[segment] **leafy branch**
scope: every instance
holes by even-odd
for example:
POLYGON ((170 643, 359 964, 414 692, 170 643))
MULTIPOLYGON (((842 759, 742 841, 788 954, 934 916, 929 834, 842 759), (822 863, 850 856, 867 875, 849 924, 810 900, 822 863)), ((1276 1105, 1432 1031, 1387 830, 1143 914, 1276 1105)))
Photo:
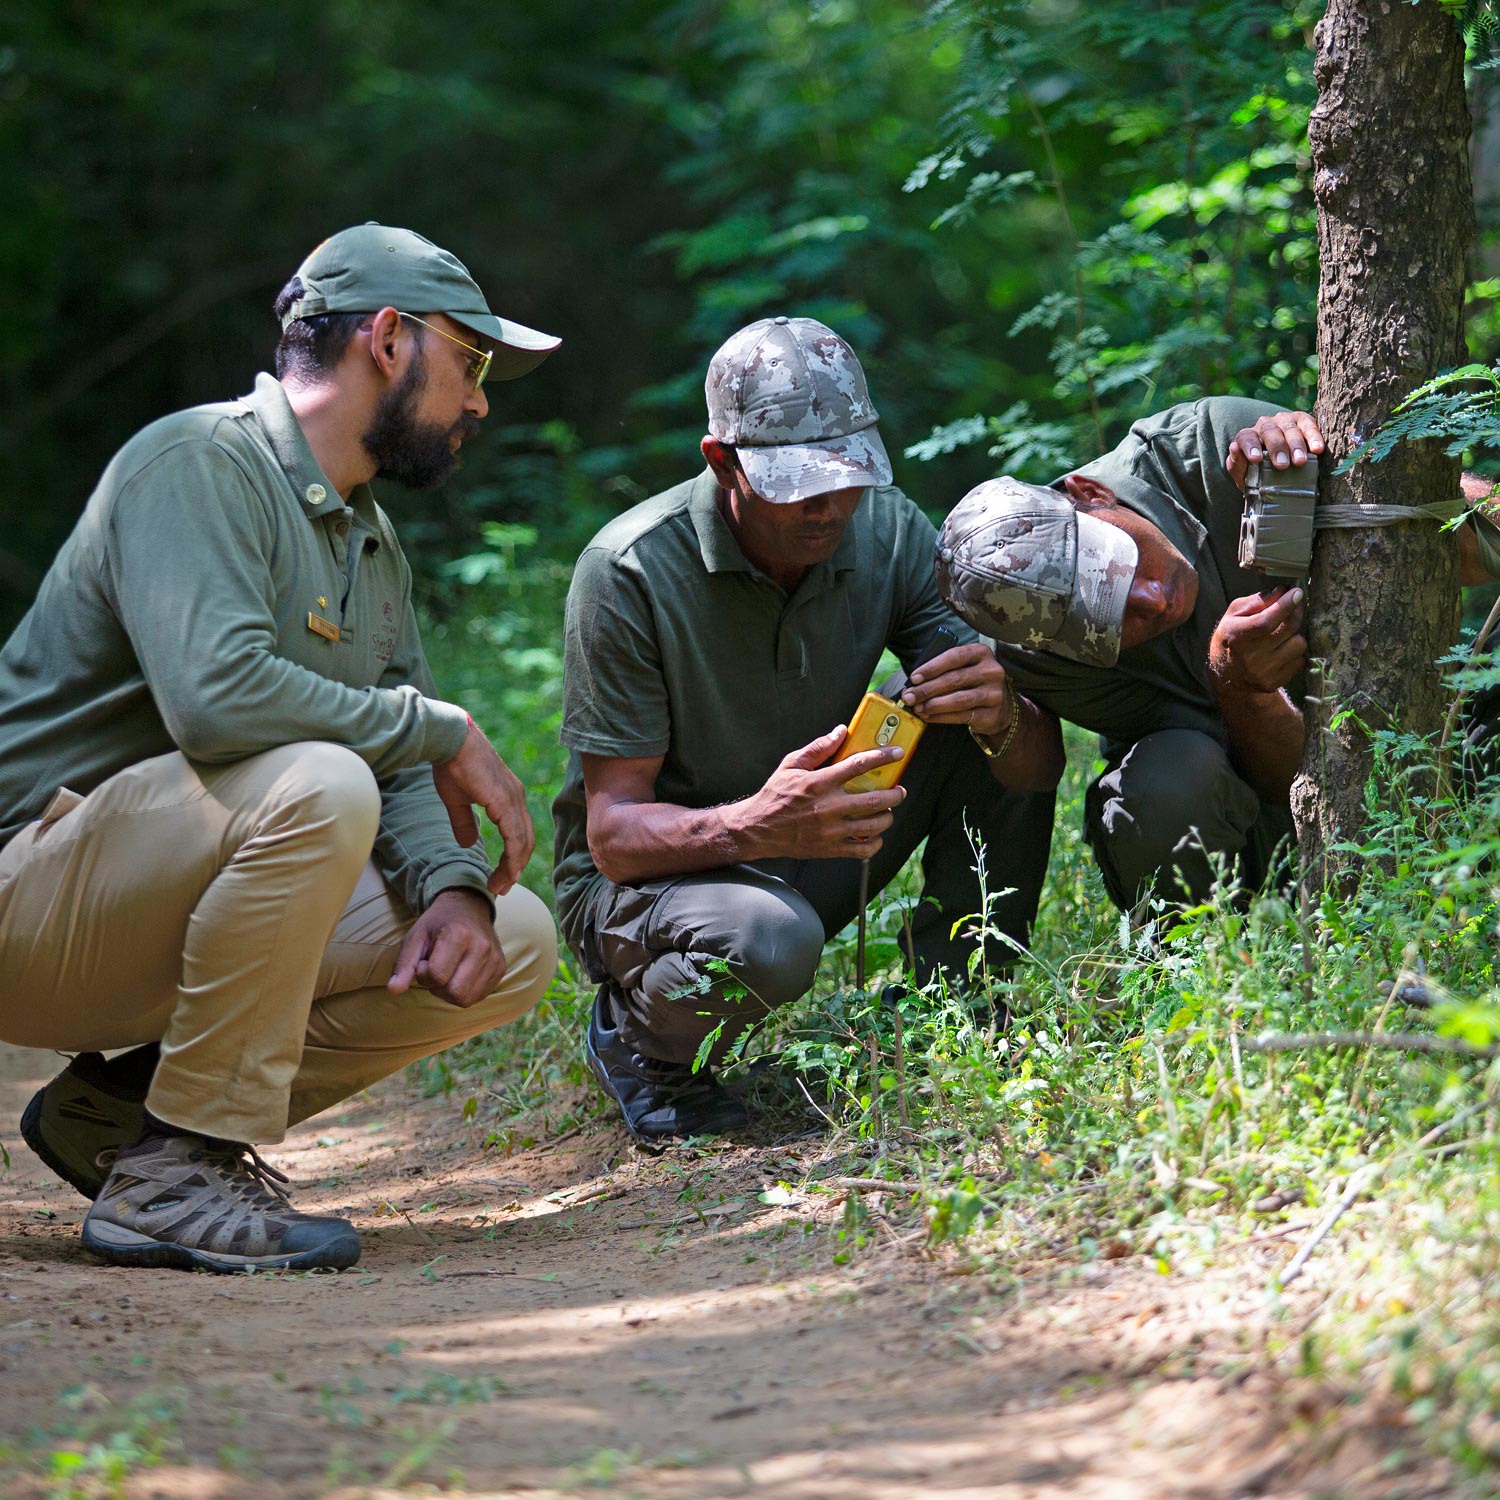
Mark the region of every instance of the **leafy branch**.
POLYGON ((1446 439, 1445 452, 1452 457, 1469 450, 1488 448, 1500 453, 1500 361, 1493 367, 1472 363, 1438 376, 1418 387, 1396 407, 1390 419, 1372 436, 1355 447, 1338 472, 1346 472, 1358 462, 1383 460, 1398 444, 1429 439, 1446 439))

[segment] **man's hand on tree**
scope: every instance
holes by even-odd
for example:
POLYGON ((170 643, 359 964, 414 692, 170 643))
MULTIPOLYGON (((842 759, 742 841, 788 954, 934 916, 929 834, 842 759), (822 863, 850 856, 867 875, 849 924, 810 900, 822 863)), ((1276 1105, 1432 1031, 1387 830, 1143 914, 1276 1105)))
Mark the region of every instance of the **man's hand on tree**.
POLYGON ((489 905, 476 891, 453 887, 440 893, 424 913, 414 923, 400 949, 387 989, 402 994, 413 984, 460 1008, 469 1008, 494 992, 506 972, 506 958, 495 932, 489 905))
POLYGON ((981 736, 999 736, 1009 728, 1016 708, 1006 681, 1005 670, 988 646, 973 641, 948 650, 915 670, 901 698, 908 708, 927 723, 965 725, 981 736))
POLYGON ((1210 644, 1208 662, 1217 693, 1271 693, 1285 687, 1305 664, 1308 643, 1301 633, 1304 616, 1304 597, 1302 589, 1281 587, 1232 601, 1217 625, 1210 644))
POLYGON ((775 857, 810 858, 871 858, 881 847, 881 835, 892 825, 894 808, 905 798, 903 787, 849 794, 843 785, 855 777, 899 760, 904 752, 898 747, 887 747, 861 752, 835 764, 826 764, 847 737, 847 727, 842 725, 784 757, 763 787, 741 805, 747 818, 766 835, 767 853, 775 857))
POLYGON ((503 895, 514 886, 534 850, 536 837, 522 786, 471 719, 461 750, 450 760, 433 766, 433 778, 439 797, 445 803, 456 839, 462 846, 470 847, 479 841, 479 828, 472 806, 481 806, 505 840, 501 862, 487 879, 490 892, 503 895))
POLYGON ((1224 467, 1240 489, 1244 490, 1249 463, 1267 464, 1278 470, 1300 466, 1311 456, 1322 453, 1325 445, 1313 415, 1300 411, 1284 411, 1261 417, 1253 427, 1240 430, 1231 443, 1224 467))

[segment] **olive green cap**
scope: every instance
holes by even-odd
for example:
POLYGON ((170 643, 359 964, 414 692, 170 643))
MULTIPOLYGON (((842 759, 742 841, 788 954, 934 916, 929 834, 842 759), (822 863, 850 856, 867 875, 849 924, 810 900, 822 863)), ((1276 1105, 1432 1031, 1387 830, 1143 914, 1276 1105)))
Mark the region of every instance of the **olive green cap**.
POLYGON ((282 318, 283 331, 295 320, 329 313, 374 312, 386 306, 414 314, 440 313, 496 342, 490 371, 492 379, 512 379, 528 373, 560 345, 560 339, 492 313, 481 290, 464 265, 454 256, 413 231, 370 222, 338 232, 318 245, 296 270, 304 291, 282 318))

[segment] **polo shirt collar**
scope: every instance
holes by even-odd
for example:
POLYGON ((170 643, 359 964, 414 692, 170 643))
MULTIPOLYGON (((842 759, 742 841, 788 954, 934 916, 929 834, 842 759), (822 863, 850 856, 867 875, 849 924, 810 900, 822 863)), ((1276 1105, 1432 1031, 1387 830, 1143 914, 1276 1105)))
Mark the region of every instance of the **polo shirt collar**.
POLYGON ((1158 527, 1177 550, 1196 563, 1208 539, 1208 533, 1201 521, 1169 494, 1132 476, 1111 476, 1110 485, 1125 506, 1158 527))
MULTIPOLYGON (((696 481, 688 502, 688 511, 694 528, 705 569, 709 574, 739 571, 760 574, 758 570, 745 555, 723 515, 719 502, 720 488, 710 469, 705 471, 696 481)), ((808 577, 834 575, 855 570, 858 560, 856 520, 860 513, 858 508, 845 530, 832 558, 810 570, 808 577)))
POLYGON ((321 519, 335 513, 352 511, 371 533, 375 546, 379 544, 378 529, 374 523, 375 505, 368 485, 357 485, 347 506, 316 460, 280 381, 266 372, 256 376, 254 390, 242 401, 262 426, 278 464, 282 468, 304 514, 310 519, 321 519))
POLYGON ((757 571, 743 553, 720 509, 718 501, 719 487, 711 471, 706 469, 696 481, 689 499, 688 510, 694 528, 705 569, 710 574, 735 571, 752 572, 757 571))

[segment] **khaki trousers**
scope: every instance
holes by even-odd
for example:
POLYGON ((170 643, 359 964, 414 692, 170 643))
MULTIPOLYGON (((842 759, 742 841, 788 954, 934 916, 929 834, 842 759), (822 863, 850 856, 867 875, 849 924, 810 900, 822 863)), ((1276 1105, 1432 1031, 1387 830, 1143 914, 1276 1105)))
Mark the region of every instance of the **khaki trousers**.
POLYGON ((162 1044, 146 1106, 166 1122, 213 1136, 268 1145, 283 1138, 286 1128, 416 1060, 525 1013, 542 996, 556 968, 556 937, 546 904, 519 886, 497 902, 496 927, 508 964, 500 989, 466 1010, 415 988, 397 996, 384 989, 413 916, 369 861, 380 818, 379 788, 365 763, 342 746, 299 742, 224 766, 192 762, 175 752, 129 767, 83 798, 63 789, 43 816, 0 849, 0 1040, 17 1045, 74 1051, 162 1044))

